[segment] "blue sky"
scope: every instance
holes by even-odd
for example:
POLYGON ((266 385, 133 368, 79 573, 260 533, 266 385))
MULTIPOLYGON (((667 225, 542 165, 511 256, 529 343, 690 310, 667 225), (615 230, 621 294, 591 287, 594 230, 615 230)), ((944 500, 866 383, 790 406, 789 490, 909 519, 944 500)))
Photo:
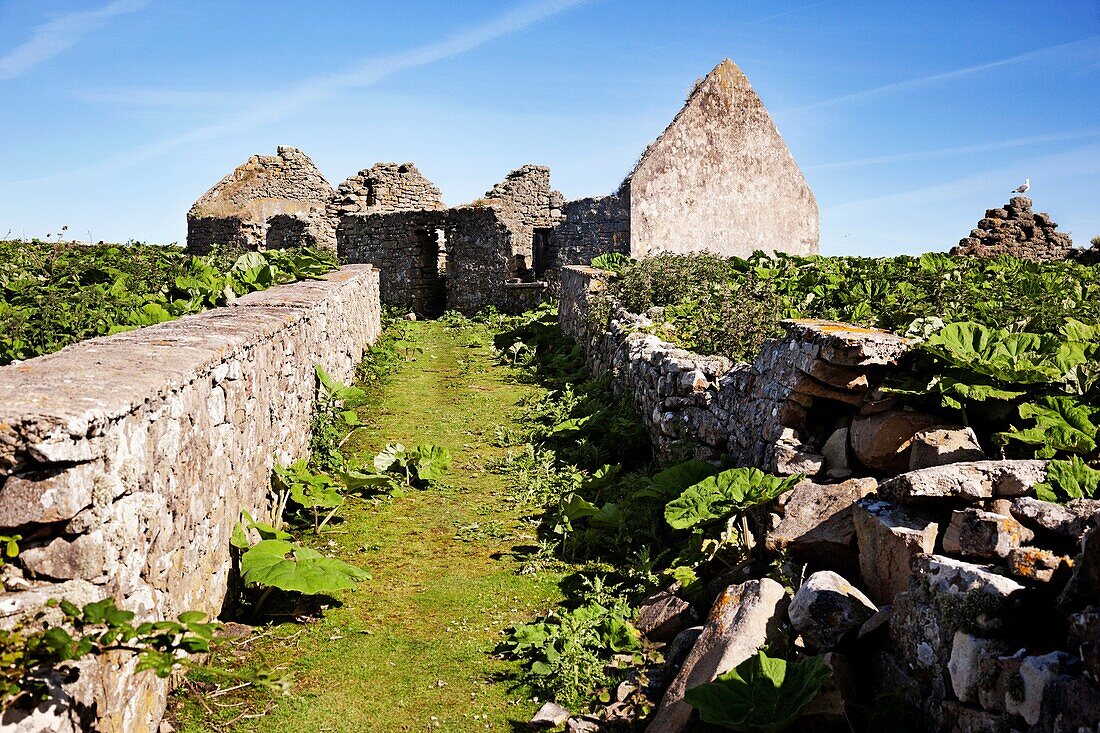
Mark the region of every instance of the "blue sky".
POLYGON ((230 0, 0 0, 0 236, 44 236, 66 224, 78 239, 184 241, 186 210, 197 197, 247 157, 288 143, 307 151, 333 184, 377 161, 414 161, 453 205, 475 199, 508 171, 528 162, 552 166, 552 183, 570 198, 610 192, 677 111, 694 81, 727 56, 740 65, 760 94, 817 195, 822 213, 822 253, 878 255, 948 249, 1027 176, 1036 202, 1082 245, 1100 232, 1100 4, 1095 0, 898 2, 846 0, 543 0, 358 2, 230 0))

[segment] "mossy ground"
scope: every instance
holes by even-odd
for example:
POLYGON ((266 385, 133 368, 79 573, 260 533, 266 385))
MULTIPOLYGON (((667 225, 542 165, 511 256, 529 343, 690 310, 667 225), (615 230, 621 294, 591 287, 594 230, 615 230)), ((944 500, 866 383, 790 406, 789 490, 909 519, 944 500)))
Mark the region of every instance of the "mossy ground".
POLYGON ((437 730, 452 731, 513 730, 529 719, 537 704, 509 679, 514 665, 491 656, 502 629, 526 620, 559 602, 561 574, 547 571, 521 575, 523 547, 535 544, 531 510, 513 500, 509 480, 486 467, 508 451, 493 444, 498 431, 512 429, 518 402, 535 388, 516 383, 512 370, 497 364, 490 349, 490 333, 476 326, 452 329, 440 322, 413 323, 409 336, 425 351, 401 366, 362 414, 370 423, 350 438, 345 450, 373 454, 390 442, 446 446, 455 460, 441 485, 391 500, 350 500, 341 513, 344 520, 320 539, 334 554, 371 572, 373 579, 339 595, 338 602, 312 624, 290 621, 252 629, 242 637, 220 641, 212 663, 231 669, 261 664, 293 674, 293 689, 287 698, 251 689, 215 696, 201 685, 189 684, 174 696, 170 721, 180 731, 372 732, 437 730))

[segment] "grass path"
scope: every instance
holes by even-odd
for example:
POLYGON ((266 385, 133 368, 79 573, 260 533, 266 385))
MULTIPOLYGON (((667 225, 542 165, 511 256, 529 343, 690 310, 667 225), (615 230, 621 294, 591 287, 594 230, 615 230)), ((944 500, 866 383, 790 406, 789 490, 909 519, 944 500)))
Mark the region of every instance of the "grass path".
POLYGON ((560 600, 559 574, 547 572, 521 576, 514 548, 532 542, 533 527, 524 521, 524 509, 511 500, 508 479, 487 470, 486 464, 507 451, 492 444, 498 428, 510 428, 518 401, 535 388, 514 383, 512 370, 495 364, 487 332, 473 326, 455 331, 438 322, 415 323, 410 335, 425 352, 401 366, 364 414, 370 426, 355 433, 347 448, 374 454, 389 442, 438 444, 448 449, 455 460, 442 486, 385 501, 352 500, 342 512, 345 521, 323 539, 337 556, 371 571, 373 579, 340 596, 341 605, 327 610, 322 620, 310 624, 284 623, 268 627, 266 636, 239 646, 222 640, 215 662, 227 666, 264 663, 293 673, 294 685, 290 698, 250 692, 203 699, 201 695, 178 695, 173 705, 172 724, 181 731, 348 732, 514 730, 534 712, 525 692, 500 679, 513 666, 489 656, 501 629, 525 620, 560 600))

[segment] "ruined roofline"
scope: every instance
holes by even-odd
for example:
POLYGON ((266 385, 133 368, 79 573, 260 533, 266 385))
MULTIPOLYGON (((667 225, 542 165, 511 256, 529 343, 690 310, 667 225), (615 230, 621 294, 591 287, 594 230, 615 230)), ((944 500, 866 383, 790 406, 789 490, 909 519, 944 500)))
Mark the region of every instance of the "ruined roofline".
MULTIPOLYGON (((621 195, 624 189, 628 189, 635 172, 647 161, 651 154, 675 127, 712 80, 718 83, 723 83, 733 90, 740 86, 743 91, 751 94, 759 99, 759 95, 743 71, 731 58, 725 58, 714 67, 707 75, 696 82, 684 103, 668 125, 662 131, 646 148, 633 168, 627 175, 614 193, 621 195)), ((763 111, 772 130, 778 137, 810 193, 816 207, 816 199, 801 169, 790 150, 761 99, 760 107, 763 111)))
POLYGON ((254 154, 223 177, 194 202, 187 215, 190 219, 208 217, 227 218, 249 216, 247 204, 230 200, 236 194, 246 194, 247 200, 268 199, 300 200, 312 204, 325 205, 335 190, 332 185, 308 155, 294 146, 277 146, 276 155, 254 154), (306 176, 316 176, 327 190, 323 198, 266 196, 259 192, 250 192, 249 187, 257 188, 262 182, 274 182, 271 171, 281 171, 289 167, 304 169, 306 176))

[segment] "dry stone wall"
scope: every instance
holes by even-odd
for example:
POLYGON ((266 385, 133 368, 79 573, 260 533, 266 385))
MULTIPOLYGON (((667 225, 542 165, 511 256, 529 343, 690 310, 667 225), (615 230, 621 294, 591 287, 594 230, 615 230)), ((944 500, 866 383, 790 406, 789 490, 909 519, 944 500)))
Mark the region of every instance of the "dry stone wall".
MULTIPOLYGON (((306 455, 316 394, 315 365, 322 365, 338 379, 350 381, 364 350, 380 333, 378 271, 368 266, 348 266, 319 280, 285 285, 242 297, 227 307, 130 332, 83 342, 46 356, 0 368, 0 533, 23 535, 20 557, 3 567, 4 594, 0 600, 0 625, 7 626, 53 597, 84 603, 110 596, 143 619, 171 618, 188 609, 218 615, 226 592, 230 566, 229 535, 242 510, 261 515, 267 507, 272 461, 287 462, 306 455)), ((5 731, 87 730, 94 719, 98 730, 120 733, 156 731, 164 708, 167 682, 147 673, 134 674, 134 661, 123 658, 84 663, 80 680, 51 707, 42 707, 21 722, 13 711, 3 721, 5 731)))
POLYGON ((419 172, 416 166, 410 162, 400 163, 379 163, 348 178, 336 190, 329 205, 330 215, 336 220, 345 215, 360 213, 389 213, 401 211, 434 211, 443 209, 440 190, 419 172))
POLYGON ((815 474, 825 469, 816 428, 808 419, 808 408, 817 400, 827 401, 831 412, 839 416, 851 411, 880 379, 884 368, 895 363, 907 350, 906 340, 890 333, 819 321, 787 321, 787 337, 767 341, 753 364, 734 364, 721 356, 702 356, 667 343, 649 332, 654 323, 645 316, 629 313, 610 302, 613 311, 608 327, 593 329, 591 314, 595 297, 606 289, 608 274, 588 267, 570 266, 562 270, 560 317, 564 331, 583 345, 594 372, 613 374, 622 390, 630 394, 650 431, 659 453, 668 458, 684 455, 711 460, 728 453, 737 465, 753 465, 772 471, 815 474))

